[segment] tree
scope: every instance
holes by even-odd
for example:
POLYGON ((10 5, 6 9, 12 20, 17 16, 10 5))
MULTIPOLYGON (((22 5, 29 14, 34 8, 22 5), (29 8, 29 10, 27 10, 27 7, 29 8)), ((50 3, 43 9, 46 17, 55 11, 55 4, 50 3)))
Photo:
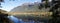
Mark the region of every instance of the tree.
MULTIPOLYGON (((8 14, 6 14, 2 13, 3 10, 0 9, 0 23, 5 23, 3 22, 8 23, 9 23, 8 14)), ((5 12, 6 11, 4 11, 4 12, 5 12)))
POLYGON ((60 20, 59 21, 58 18, 60 19, 60 17, 58 14, 59 14, 59 11, 57 11, 58 7, 59 9, 60 7, 59 8, 60 3, 59 4, 60 0, 52 0, 52 7, 49 12, 53 12, 52 17, 52 19, 48 22, 51 23, 60 23, 60 20))

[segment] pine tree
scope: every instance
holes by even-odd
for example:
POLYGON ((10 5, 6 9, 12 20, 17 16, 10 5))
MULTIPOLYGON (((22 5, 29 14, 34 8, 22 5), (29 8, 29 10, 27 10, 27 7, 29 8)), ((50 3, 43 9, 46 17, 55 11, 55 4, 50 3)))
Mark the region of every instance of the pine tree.
POLYGON ((59 11, 57 11, 58 7, 59 9, 60 7, 59 8, 60 2, 59 4, 60 0, 52 0, 52 7, 49 12, 53 12, 52 17, 52 19, 48 22, 51 23, 60 23, 59 20, 60 22, 60 20, 57 19, 60 17, 58 14, 59 14, 59 11))

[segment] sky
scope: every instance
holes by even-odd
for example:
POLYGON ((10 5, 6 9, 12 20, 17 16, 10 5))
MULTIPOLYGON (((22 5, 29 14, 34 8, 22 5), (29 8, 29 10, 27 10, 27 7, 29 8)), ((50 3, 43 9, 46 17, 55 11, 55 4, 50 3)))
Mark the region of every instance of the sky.
POLYGON ((23 4, 23 3, 30 2, 37 2, 35 1, 41 2, 41 0, 18 0, 12 1, 14 0, 8 1, 10 0, 4 0, 4 2, 2 2, 2 6, 1 4, 2 8, 0 8, 1 9, 8 11, 12 10, 14 8, 23 4))

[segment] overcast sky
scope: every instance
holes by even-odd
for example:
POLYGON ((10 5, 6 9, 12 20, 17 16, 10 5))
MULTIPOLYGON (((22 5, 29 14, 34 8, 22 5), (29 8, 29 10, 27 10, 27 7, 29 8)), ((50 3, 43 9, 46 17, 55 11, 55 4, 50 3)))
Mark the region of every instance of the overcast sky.
POLYGON ((30 2, 37 2, 35 1, 41 2, 41 0, 17 0, 13 1, 5 0, 4 1, 2 4, 2 8, 0 8, 1 9, 8 11, 9 11, 15 7, 19 6, 23 3, 30 2))

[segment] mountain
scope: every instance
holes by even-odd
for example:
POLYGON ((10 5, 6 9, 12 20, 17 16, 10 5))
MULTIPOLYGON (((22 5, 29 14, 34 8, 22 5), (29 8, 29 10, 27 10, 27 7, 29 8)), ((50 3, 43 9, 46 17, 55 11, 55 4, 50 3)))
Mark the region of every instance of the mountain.
POLYGON ((32 12, 37 11, 41 11, 38 9, 38 5, 35 5, 31 3, 29 4, 30 3, 25 3, 21 6, 16 7, 9 12, 30 12, 31 11, 32 12))
MULTIPOLYGON (((40 3, 39 2, 37 3, 38 2, 30 3, 30 4, 29 3, 25 3, 20 6, 15 7, 14 9, 11 10, 10 12, 48 12, 50 10, 50 8, 44 8, 44 7, 41 7, 42 9, 39 9, 39 5, 40 3)), ((35 15, 32 15, 32 17, 44 17, 44 18, 49 18, 47 15, 44 16, 44 15, 41 15, 40 14, 36 16, 35 15)), ((18 15, 17 17, 19 16, 20 19, 20 15, 18 15)), ((29 15, 27 15, 27 18, 29 15)), ((24 16, 24 15, 21 15, 24 16)), ((30 15, 31 16, 31 15, 30 15)))
POLYGON ((18 6, 11 10, 10 12, 43 12, 41 11, 45 12, 49 11, 50 8, 45 8, 47 9, 40 7, 43 9, 40 10, 38 6, 39 6, 40 3, 39 2, 36 2, 32 3, 25 3, 20 6, 18 6))

